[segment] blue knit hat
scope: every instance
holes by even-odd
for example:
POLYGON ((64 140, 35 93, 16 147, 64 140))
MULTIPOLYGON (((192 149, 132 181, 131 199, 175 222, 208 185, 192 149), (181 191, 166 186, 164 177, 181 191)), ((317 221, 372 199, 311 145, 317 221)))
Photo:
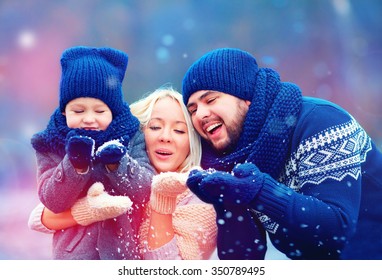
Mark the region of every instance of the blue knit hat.
POLYGON ((256 83, 256 74, 258 70, 258 66, 255 58, 249 53, 239 49, 223 48, 211 51, 205 54, 190 67, 184 76, 182 86, 183 101, 187 105, 190 96, 197 91, 202 90, 212 90, 230 94, 242 99, 252 101, 256 83))
POLYGON ((83 97, 90 97, 102 100, 110 109, 114 115, 120 113, 123 109, 124 100, 122 90, 122 84, 127 66, 128 60, 128 56, 124 52, 110 48, 97 48, 80 46, 67 49, 63 53, 61 59, 62 74, 60 84, 60 93, 59 102, 60 110, 63 112, 67 103, 76 98, 83 97))

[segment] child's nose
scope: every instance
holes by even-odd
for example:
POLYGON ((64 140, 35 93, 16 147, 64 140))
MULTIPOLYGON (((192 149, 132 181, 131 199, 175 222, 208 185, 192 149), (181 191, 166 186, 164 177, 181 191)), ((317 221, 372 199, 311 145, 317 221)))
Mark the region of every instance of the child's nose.
POLYGON ((86 113, 83 119, 84 122, 87 123, 91 123, 95 121, 95 118, 93 114, 89 113, 87 115, 86 113))

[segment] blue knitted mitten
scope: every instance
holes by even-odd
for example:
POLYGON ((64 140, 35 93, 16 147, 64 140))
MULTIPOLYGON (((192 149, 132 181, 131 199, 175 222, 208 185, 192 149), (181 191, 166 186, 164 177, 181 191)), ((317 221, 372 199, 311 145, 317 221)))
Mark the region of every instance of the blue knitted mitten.
POLYGON ((205 202, 213 204, 236 205, 248 205, 254 198, 262 187, 265 175, 264 173, 260 172, 256 165, 249 163, 237 164, 231 173, 219 171, 200 171, 196 170, 191 172, 187 181, 188 186, 199 198, 205 202))
POLYGON ((110 164, 119 163, 119 162, 127 152, 127 148, 121 143, 117 140, 112 140, 105 143, 97 149, 96 154, 96 160, 106 165, 106 164, 110 164))
POLYGON ((72 165, 77 169, 86 169, 90 164, 93 157, 94 151, 95 142, 92 138, 85 136, 78 135, 70 136, 68 133, 68 139, 65 148, 65 150, 72 165))

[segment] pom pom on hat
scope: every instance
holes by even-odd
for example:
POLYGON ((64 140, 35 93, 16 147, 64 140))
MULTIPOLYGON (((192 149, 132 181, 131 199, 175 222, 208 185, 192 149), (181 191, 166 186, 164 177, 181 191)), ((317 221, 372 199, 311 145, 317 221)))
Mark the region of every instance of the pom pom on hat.
POLYGON ((60 98, 59 102, 60 110, 64 112, 66 104, 75 98, 84 97, 90 97, 102 100, 111 110, 113 115, 121 112, 124 103, 122 89, 122 83, 128 63, 128 56, 124 52, 110 48, 98 48, 79 46, 65 50, 61 57, 61 62, 62 72, 60 84, 60 98))
POLYGON ((200 90, 210 90, 217 91, 233 95, 239 98, 252 101, 256 83, 256 74, 258 70, 258 66, 255 58, 249 53, 239 49, 227 48, 221 48, 209 52, 204 55, 191 66, 186 73, 183 79, 182 87, 183 101, 187 105, 189 97, 194 93, 200 90))

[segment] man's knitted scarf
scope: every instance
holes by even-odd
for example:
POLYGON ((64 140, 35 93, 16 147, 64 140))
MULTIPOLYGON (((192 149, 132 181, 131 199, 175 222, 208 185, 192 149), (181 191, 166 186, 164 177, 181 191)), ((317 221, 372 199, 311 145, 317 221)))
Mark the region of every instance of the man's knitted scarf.
POLYGON ((302 102, 302 95, 300 89, 294 84, 281 82, 278 73, 271 69, 263 68, 258 70, 255 92, 245 119, 241 135, 234 151, 223 156, 216 154, 210 144, 203 140, 203 145, 202 168, 213 168, 225 171, 231 171, 234 166, 238 163, 249 162, 256 164, 261 171, 269 174, 276 180, 285 164, 286 157, 289 151, 292 136, 300 110, 302 102))
POLYGON ((65 153, 65 147, 69 131, 71 136, 74 131, 78 135, 87 136, 93 138, 95 141, 95 149, 96 149, 107 141, 119 139, 123 145, 127 146, 129 141, 139 129, 139 120, 131 114, 130 109, 125 102, 124 110, 116 116, 113 116, 113 120, 105 131, 94 131, 79 129, 69 129, 66 123, 66 118, 58 108, 54 112, 51 117, 46 129, 34 135, 31 140, 32 145, 37 152, 45 153, 52 152, 61 156, 64 157, 65 153))

